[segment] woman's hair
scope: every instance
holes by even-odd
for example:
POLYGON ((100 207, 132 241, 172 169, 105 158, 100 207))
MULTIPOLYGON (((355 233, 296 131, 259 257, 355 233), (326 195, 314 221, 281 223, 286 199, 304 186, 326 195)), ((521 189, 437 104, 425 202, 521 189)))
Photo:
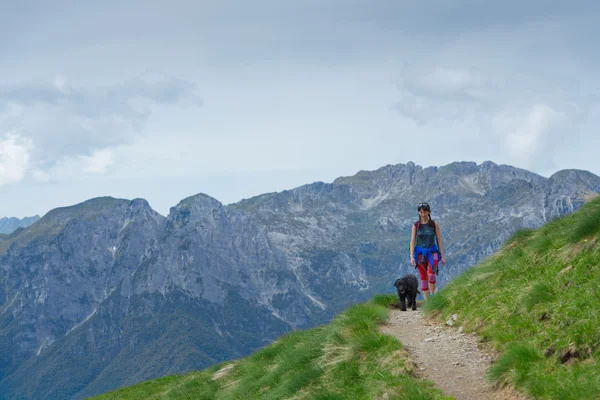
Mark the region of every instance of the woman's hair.
MULTIPOLYGON (((432 220, 431 215, 431 208, 429 204, 425 202, 418 204, 418 210, 419 212, 422 208, 423 209, 428 212, 429 222, 428 221, 427 225, 433 228, 435 228, 435 222, 432 220)), ((420 222, 420 218, 419 216, 419 220, 420 222)))
MULTIPOLYGON (((429 212, 429 220, 427 224, 425 225, 431 226, 429 227, 435 228, 435 223, 433 219, 431 217, 431 212, 429 212)), ((420 216, 419 218, 419 223, 420 221, 420 216)))

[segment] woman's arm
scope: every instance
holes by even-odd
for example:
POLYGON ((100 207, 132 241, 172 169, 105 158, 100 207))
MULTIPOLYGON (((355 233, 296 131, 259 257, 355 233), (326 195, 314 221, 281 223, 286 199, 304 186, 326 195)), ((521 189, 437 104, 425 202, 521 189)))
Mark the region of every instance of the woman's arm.
POLYGON ((416 232, 416 228, 414 224, 412 226, 411 236, 410 247, 410 254, 411 264, 415 263, 414 262, 414 256, 415 244, 416 232))
POLYGON ((444 247, 439 224, 436 222, 435 221, 436 231, 436 235, 439 247, 440 252, 442 259, 442 263, 445 264, 445 254, 444 247))

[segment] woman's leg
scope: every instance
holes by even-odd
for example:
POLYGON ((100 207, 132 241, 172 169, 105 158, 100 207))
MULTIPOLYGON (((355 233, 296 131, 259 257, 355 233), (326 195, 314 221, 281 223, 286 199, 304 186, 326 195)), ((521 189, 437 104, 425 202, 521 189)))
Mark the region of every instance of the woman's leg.
POLYGON ((435 293, 436 283, 436 275, 434 271, 435 270, 437 270, 438 266, 438 254, 434 252, 433 256, 434 260, 434 268, 432 268, 432 266, 428 264, 428 268, 429 282, 430 293, 433 295, 435 293))
POLYGON ((422 261, 422 257, 420 254, 418 257, 418 262, 417 267, 419 271, 421 282, 421 290, 423 294, 425 300, 427 300, 429 296, 429 289, 427 275, 427 268, 426 264, 427 260, 422 261))

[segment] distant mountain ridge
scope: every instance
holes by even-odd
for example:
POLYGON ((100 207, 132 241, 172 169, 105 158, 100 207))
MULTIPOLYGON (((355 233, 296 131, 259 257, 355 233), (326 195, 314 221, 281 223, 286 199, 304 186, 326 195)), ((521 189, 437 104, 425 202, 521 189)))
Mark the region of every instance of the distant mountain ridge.
POLYGON ((24 228, 32 224, 41 218, 39 215, 37 215, 30 217, 25 217, 21 219, 14 217, 4 217, 0 218, 0 234, 9 234, 13 232, 19 228, 24 228))
POLYGON ((600 192, 600 178, 584 170, 562 170, 548 179, 522 169, 491 163, 456 162, 440 167, 424 168, 410 162, 339 178, 331 183, 317 182, 277 193, 269 193, 226 206, 203 193, 181 200, 165 218, 154 211, 144 199, 127 200, 104 197, 53 210, 31 226, 0 238, 0 373, 1 399, 30 398, 78 399, 163 375, 203 368, 220 361, 243 356, 290 330, 325 322, 351 304, 369 299, 373 294, 392 291, 392 283, 398 275, 415 271, 409 266, 407 248, 411 225, 417 218, 416 205, 423 200, 432 204, 432 217, 441 224, 448 262, 439 277, 441 285, 492 252, 517 229, 539 226, 552 219, 572 212, 600 192))

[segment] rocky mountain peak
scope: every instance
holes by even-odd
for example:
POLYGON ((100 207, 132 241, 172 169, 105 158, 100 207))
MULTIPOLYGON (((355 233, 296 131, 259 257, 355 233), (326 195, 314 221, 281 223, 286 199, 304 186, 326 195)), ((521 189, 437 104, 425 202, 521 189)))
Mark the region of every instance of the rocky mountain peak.
POLYGON ((4 217, 0 218, 0 234, 10 234, 18 229, 22 229, 34 223, 40 219, 39 215, 29 217, 25 217, 21 219, 14 217, 4 217))
POLYGON ((130 201, 129 204, 130 209, 135 210, 150 210, 152 209, 150 205, 147 200, 141 198, 137 198, 130 201))
POLYGON ((122 214, 126 210, 129 205, 130 201, 108 196, 93 198, 74 205, 52 209, 41 218, 36 225, 39 228, 46 230, 54 231, 59 230, 72 220, 81 218, 88 219, 98 216, 122 214))
POLYGON ((558 182, 562 182, 566 184, 579 184, 590 185, 595 188, 599 183, 600 179, 595 175, 588 171, 576 169, 566 169, 557 172, 552 175, 548 178, 549 181, 558 182))
POLYGON ((203 193, 199 193, 188 197, 182 200, 174 207, 170 208, 170 214, 185 213, 197 213, 201 214, 210 213, 214 211, 223 207, 223 204, 214 198, 210 196, 203 193))

